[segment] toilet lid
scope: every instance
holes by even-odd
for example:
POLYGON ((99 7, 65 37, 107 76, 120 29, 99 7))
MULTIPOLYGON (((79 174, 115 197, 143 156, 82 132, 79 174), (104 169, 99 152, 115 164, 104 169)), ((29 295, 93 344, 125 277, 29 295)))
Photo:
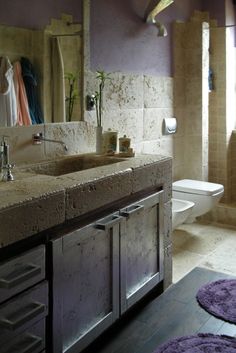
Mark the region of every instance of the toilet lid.
POLYGON ((208 195, 212 195, 220 192, 224 190, 224 189, 223 185, 214 183, 201 181, 188 179, 182 179, 184 180, 180 180, 173 183, 173 191, 179 191, 191 193, 195 194, 208 195))

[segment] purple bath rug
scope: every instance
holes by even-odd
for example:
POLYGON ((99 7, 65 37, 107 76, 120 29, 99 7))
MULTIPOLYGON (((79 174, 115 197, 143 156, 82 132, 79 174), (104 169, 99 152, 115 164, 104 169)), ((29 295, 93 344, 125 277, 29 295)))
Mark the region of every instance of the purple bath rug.
POLYGON ((198 292, 196 297, 200 306, 210 313, 217 317, 222 319, 228 322, 236 324, 236 279, 224 279, 222 280, 215 281, 207 284, 200 288, 198 292))
POLYGON ((152 353, 236 353, 236 339, 228 336, 224 336, 209 334, 197 334, 195 335, 182 337, 171 340, 166 343, 162 345, 156 350, 152 353))

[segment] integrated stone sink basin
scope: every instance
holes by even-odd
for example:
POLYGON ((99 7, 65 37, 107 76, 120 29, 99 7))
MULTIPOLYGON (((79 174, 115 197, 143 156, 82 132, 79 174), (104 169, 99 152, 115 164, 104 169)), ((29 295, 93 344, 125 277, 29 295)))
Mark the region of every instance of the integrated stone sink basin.
POLYGON ((48 161, 42 162, 19 168, 20 172, 27 172, 52 176, 59 176, 84 170, 112 164, 120 162, 125 160, 125 159, 113 156, 89 155, 78 155, 72 156, 64 157, 48 161))

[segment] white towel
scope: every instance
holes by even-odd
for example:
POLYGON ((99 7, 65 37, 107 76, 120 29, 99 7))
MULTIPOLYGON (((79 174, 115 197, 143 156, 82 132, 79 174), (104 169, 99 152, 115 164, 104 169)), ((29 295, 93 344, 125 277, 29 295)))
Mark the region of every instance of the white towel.
POLYGON ((15 126, 17 121, 17 105, 13 79, 13 68, 10 61, 7 57, 2 57, 0 61, 0 126, 15 126))

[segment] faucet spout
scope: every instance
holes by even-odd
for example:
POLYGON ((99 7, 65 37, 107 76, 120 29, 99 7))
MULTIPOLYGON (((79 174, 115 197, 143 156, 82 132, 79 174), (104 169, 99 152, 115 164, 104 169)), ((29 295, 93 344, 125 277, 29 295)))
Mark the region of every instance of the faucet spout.
POLYGON ((37 134, 33 134, 33 144, 41 144, 43 140, 44 141, 60 144, 62 145, 65 151, 68 151, 68 147, 63 141, 59 140, 45 138, 43 135, 43 133, 35 133, 37 134))

